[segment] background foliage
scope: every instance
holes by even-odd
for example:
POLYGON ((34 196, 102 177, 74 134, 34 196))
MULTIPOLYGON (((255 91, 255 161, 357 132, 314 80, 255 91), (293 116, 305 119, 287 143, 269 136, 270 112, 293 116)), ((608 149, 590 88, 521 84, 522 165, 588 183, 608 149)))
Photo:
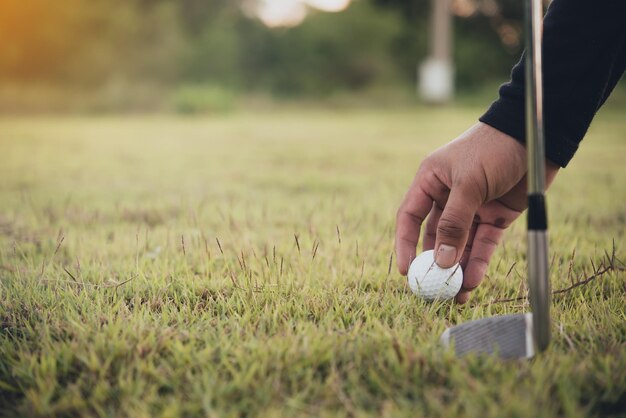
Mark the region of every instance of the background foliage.
MULTIPOLYGON (((416 66, 428 53, 428 20, 430 9, 428 0, 356 0, 346 11, 339 13, 314 12, 298 27, 271 29, 243 13, 240 2, 225 0, 63 0, 63 6, 48 0, 4 0, 0 6, 0 84, 5 98, 19 86, 18 98, 25 99, 24 86, 37 86, 40 93, 51 86, 64 88, 65 99, 85 91, 106 96, 116 106, 150 105, 165 90, 179 90, 181 86, 205 84, 232 92, 259 93, 281 96, 323 96, 336 91, 361 91, 377 87, 413 88, 415 81, 416 66)), ((512 1, 471 1, 454 1, 456 14, 464 16, 455 18, 455 63, 458 88, 465 90, 502 82, 521 51, 515 42, 521 15, 520 5, 512 1), (509 39, 503 36, 502 27, 508 28, 509 39), (470 2, 474 9, 466 10, 470 2)))

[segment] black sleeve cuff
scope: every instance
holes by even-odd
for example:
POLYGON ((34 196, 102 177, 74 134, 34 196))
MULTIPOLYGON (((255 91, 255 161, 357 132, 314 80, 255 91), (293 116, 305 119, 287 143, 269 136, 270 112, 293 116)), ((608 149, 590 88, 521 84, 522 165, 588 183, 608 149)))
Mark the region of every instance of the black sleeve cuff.
MULTIPOLYGON (((492 104, 485 114, 479 118, 480 121, 514 138, 521 143, 525 144, 526 131, 525 126, 525 110, 524 101, 508 100, 501 97, 492 104)), ((578 143, 569 141, 565 135, 550 129, 547 125, 545 128, 545 154, 547 159, 561 167, 566 167, 578 149, 578 143)))

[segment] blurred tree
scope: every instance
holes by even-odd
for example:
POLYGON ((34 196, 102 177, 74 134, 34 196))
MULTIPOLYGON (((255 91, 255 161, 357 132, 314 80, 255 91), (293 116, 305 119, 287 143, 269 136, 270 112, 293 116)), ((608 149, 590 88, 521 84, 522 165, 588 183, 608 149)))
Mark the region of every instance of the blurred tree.
POLYGON ((338 14, 317 13, 306 20, 302 25, 292 28, 269 31, 258 24, 245 23, 240 26, 243 42, 242 68, 247 86, 257 88, 267 85, 275 92, 281 94, 324 94, 337 89, 359 89, 374 83, 393 82, 397 79, 397 69, 392 56, 392 45, 401 32, 398 16, 394 13, 377 11, 367 2, 356 2, 347 10, 338 14))
MULTIPOLYGON (((182 84, 205 84, 243 91, 267 91, 282 95, 321 95, 340 89, 359 90, 374 85, 403 85, 413 90, 417 63, 426 56, 430 0, 354 0, 348 9, 339 13, 311 12, 302 25, 292 28, 270 29, 243 14, 239 0, 64 0, 63 7, 49 0, 1 0, 0 5, 0 83, 50 83, 60 86, 78 86, 91 93, 93 86, 106 85, 113 80, 123 80, 128 85, 151 83, 169 88, 182 84)), ((522 9, 518 0, 453 0, 453 7, 457 17, 454 23, 456 78, 461 89, 505 79, 520 50, 519 34, 522 9)))
POLYGON ((241 36, 237 28, 238 23, 244 19, 236 3, 221 0, 203 1, 204 6, 196 6, 199 2, 195 0, 187 0, 181 7, 181 20, 186 29, 185 46, 180 55, 180 61, 178 66, 180 79, 195 83, 200 82, 210 82, 224 84, 235 88, 240 82, 242 70, 239 63, 241 36), (192 14, 196 10, 200 10, 199 14, 192 14))
POLYGON ((192 36, 200 34, 204 29, 207 23, 211 21, 211 17, 217 15, 216 11, 220 9, 227 2, 213 0, 209 1, 205 0, 179 0, 179 12, 183 28, 186 33, 192 36))
MULTIPOLYGON (((523 15, 522 3, 517 0, 453 0, 452 5, 453 12, 457 17, 453 23, 454 39, 454 59, 456 83, 461 89, 475 88, 490 82, 505 80, 512 66, 518 58, 521 48, 520 40, 523 15)), ((419 59, 427 54, 426 39, 431 5, 429 0, 372 0, 382 7, 400 10, 405 18, 407 27, 396 54, 397 60, 406 77, 414 81, 415 65, 419 59)))
POLYGON ((407 21, 412 22, 421 21, 425 16, 430 7, 430 0, 373 0, 376 5, 383 7, 399 9, 407 21))
POLYGON ((63 8, 48 0, 4 0, 0 8, 0 78, 25 82, 31 81, 51 81, 89 86, 105 82, 112 77, 123 77, 131 79, 152 79, 164 82, 172 80, 176 74, 171 63, 179 48, 178 29, 173 5, 163 1, 147 2, 143 0, 65 0, 63 8))

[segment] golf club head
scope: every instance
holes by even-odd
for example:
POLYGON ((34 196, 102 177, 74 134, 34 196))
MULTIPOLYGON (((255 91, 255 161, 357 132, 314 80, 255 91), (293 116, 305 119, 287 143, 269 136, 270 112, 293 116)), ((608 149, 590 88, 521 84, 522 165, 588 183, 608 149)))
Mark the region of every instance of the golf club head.
POLYGON ((496 355, 503 359, 527 359, 533 357, 535 353, 533 335, 533 321, 531 312, 524 314, 518 314, 495 316, 467 322, 447 329, 441 336, 440 341, 446 348, 452 345, 457 356, 461 357, 469 354, 490 355, 496 355))

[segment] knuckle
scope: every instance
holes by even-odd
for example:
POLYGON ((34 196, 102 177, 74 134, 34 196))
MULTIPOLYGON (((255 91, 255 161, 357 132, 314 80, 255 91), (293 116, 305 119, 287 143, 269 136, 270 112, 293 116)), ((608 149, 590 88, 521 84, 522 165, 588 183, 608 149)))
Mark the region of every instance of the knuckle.
POLYGON ((421 169, 430 169, 433 164, 433 160, 437 157, 435 157, 435 152, 432 152, 429 154, 424 158, 422 160, 419 167, 421 171, 421 169))
POLYGON ((440 219, 437 229, 438 236, 456 240, 461 239, 465 236, 466 232, 465 228, 462 221, 460 217, 454 215, 448 214, 440 219))
POLYGON ((399 208, 397 209, 396 214, 396 220, 399 220, 407 216, 410 212, 407 207, 407 205, 406 201, 407 200, 403 201, 399 208))
POLYGON ((481 281, 482 280, 479 280, 472 283, 463 283, 462 288, 464 290, 469 292, 475 290, 479 285, 481 281))
POLYGON ((404 205, 401 205, 396 212, 396 221, 398 221, 401 217, 404 212, 404 205))
POLYGON ((441 168, 431 162, 424 162, 420 169, 420 174, 424 179, 426 184, 430 184, 435 183, 439 181, 439 172, 441 168))
POLYGON ((485 236, 480 238, 479 242, 484 245, 488 247, 495 247, 498 245, 498 241, 491 238, 492 237, 487 237, 485 236))
POLYGON ((490 261, 485 258, 481 256, 474 256, 470 258, 469 262, 474 263, 478 266, 483 270, 485 270, 488 266, 489 262, 490 261))
POLYGON ((468 302, 470 297, 470 292, 462 289, 458 294, 456 298, 457 303, 461 305, 462 305, 468 302))
POLYGON ((479 180, 474 176, 464 176, 460 178, 454 179, 453 183, 453 187, 457 188, 463 191, 464 195, 474 201, 482 203, 486 201, 486 194, 487 196, 486 186, 479 180))
POLYGON ((410 219, 413 223, 421 225, 424 221, 424 218, 410 210, 406 209, 403 204, 398 210, 396 214, 396 218, 397 224, 399 220, 403 218, 410 219))

